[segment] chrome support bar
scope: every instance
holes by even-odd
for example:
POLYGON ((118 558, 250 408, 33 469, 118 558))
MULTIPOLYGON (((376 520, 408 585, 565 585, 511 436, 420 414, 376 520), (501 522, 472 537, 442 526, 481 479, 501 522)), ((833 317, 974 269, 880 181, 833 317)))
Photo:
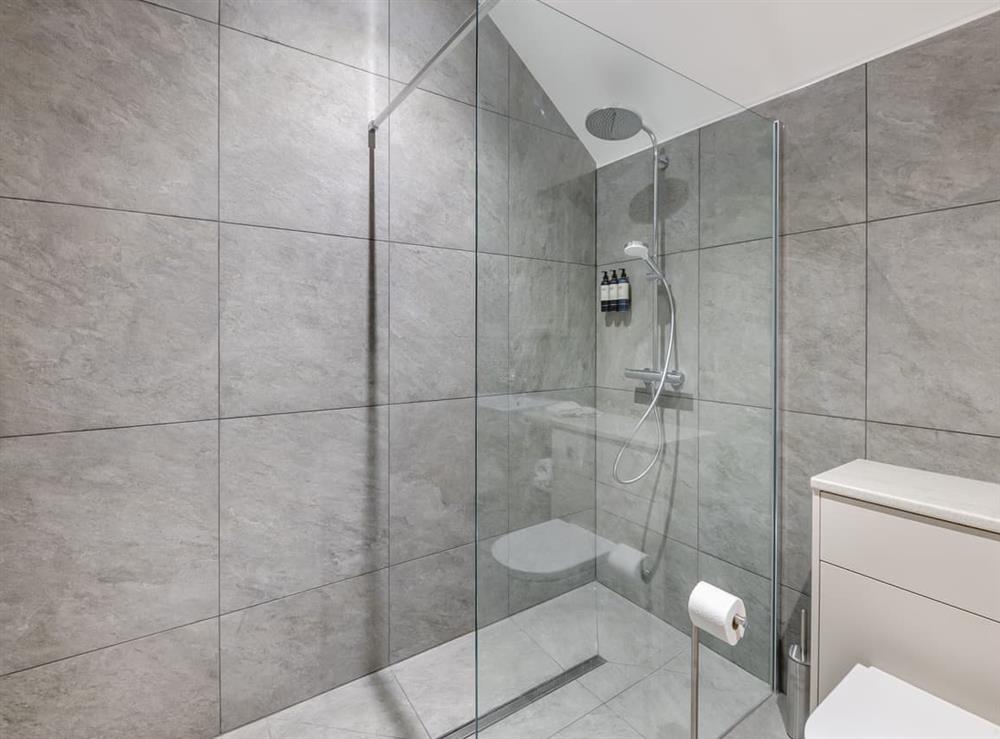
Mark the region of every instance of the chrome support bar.
MULTIPOLYGON (((660 380, 661 370, 648 368, 640 369, 629 368, 625 370, 625 374, 626 378, 639 380, 648 383, 658 384, 660 380)), ((665 382, 675 388, 681 386, 685 380, 685 376, 682 372, 675 370, 668 370, 665 382)))
POLYGON ((369 148, 375 148, 375 133, 381 125, 423 81, 441 59, 453 50, 468 34, 475 27, 478 16, 486 16, 500 0, 481 0, 478 6, 413 77, 410 81, 368 125, 369 137, 369 148))

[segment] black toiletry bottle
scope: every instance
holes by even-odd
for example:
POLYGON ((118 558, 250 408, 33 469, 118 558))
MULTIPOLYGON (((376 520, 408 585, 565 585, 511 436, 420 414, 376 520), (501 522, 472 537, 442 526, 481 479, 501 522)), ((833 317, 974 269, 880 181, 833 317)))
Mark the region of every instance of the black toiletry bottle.
POLYGON ((608 304, 608 312, 614 312, 618 310, 618 282, 617 271, 613 270, 609 281, 608 304))
POLYGON ((631 302, 630 289, 630 284, 625 270, 623 267, 618 281, 617 298, 617 311, 629 311, 631 302))
POLYGON ((608 312, 609 296, 609 292, 610 288, 608 275, 606 271, 604 271, 600 286, 600 290, 601 312, 608 312))

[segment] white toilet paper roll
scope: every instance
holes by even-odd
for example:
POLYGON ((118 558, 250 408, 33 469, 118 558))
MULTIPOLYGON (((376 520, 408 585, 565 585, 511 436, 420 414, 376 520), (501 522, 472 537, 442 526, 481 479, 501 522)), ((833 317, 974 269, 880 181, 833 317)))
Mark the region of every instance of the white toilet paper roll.
POLYGON ((637 579, 641 577, 643 564, 646 558, 645 554, 623 543, 618 543, 610 552, 607 559, 607 564, 611 571, 618 575, 627 579, 637 579))
POLYGON ((738 643, 745 633, 746 611, 743 601, 738 597, 701 580, 694 588, 689 599, 688 610, 692 624, 704 632, 723 640, 730 645, 738 643))

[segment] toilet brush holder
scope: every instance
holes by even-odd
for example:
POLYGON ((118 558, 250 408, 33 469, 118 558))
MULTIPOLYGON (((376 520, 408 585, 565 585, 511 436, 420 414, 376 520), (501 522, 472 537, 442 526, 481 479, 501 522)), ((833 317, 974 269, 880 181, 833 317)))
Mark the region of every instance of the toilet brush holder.
POLYGON ((807 648, 807 610, 801 610, 800 642, 791 646, 788 651, 786 662, 786 691, 779 702, 786 733, 792 739, 804 739, 805 726, 809 713, 810 685, 810 663, 807 648))

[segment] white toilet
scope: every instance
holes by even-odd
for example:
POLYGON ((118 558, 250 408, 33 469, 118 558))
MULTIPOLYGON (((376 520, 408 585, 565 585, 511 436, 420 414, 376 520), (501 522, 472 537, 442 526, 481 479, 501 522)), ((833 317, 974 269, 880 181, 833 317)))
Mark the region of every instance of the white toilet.
POLYGON ((817 707, 805 724, 805 739, 951 739, 1000 739, 1000 727, 876 668, 856 665, 817 707))

